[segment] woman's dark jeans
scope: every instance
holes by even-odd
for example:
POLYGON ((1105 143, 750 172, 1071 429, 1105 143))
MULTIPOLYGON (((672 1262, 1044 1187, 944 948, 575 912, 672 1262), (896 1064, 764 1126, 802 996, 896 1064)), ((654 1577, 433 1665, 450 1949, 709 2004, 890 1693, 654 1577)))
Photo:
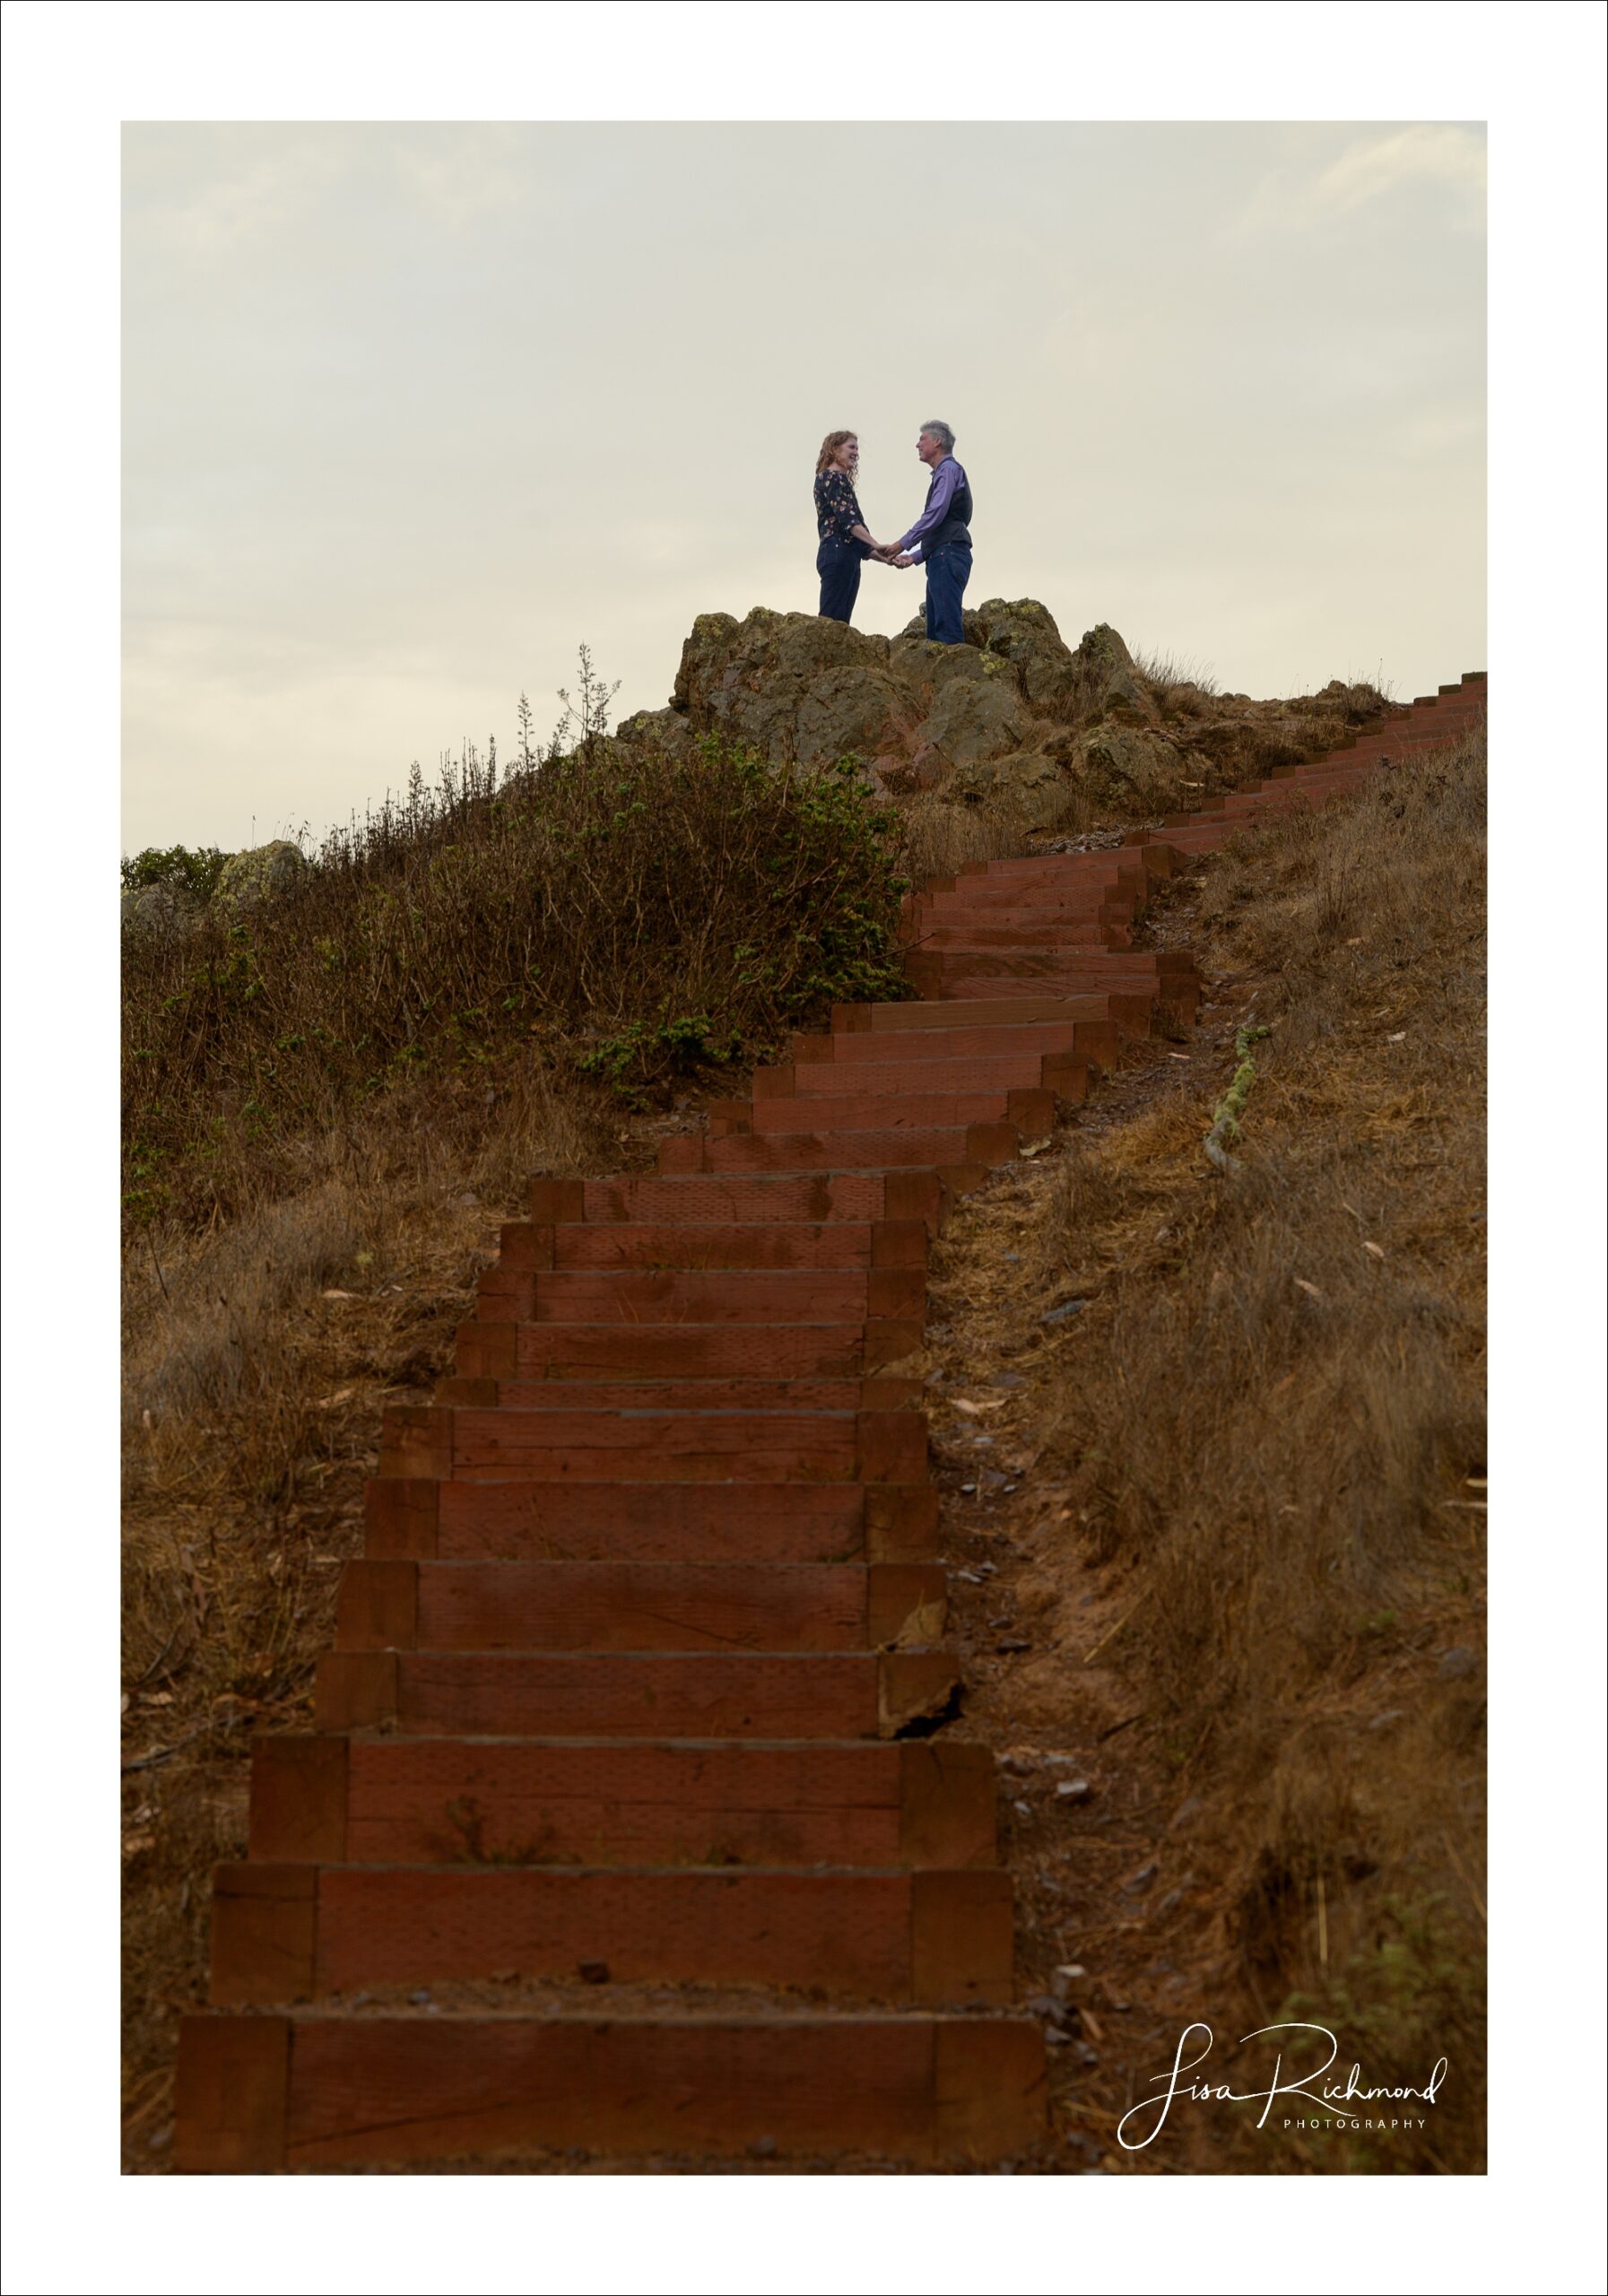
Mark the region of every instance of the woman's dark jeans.
POLYGON ((949 544, 925 561, 927 569, 926 607, 926 635, 929 640, 950 644, 964 643, 961 599, 972 566, 972 552, 968 545, 949 544))
POLYGON ((821 578, 820 616, 846 623, 850 622, 859 585, 862 559, 858 544, 831 536, 822 540, 818 552, 817 570, 821 578))

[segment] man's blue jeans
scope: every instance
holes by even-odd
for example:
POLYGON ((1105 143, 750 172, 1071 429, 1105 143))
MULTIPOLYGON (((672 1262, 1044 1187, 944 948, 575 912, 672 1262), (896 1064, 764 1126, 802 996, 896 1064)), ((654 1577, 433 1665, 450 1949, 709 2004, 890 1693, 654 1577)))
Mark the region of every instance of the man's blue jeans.
POLYGON ((927 570, 926 608, 926 637, 930 640, 946 644, 964 643, 961 598, 973 564, 970 548, 953 544, 942 547, 933 557, 925 561, 927 570))

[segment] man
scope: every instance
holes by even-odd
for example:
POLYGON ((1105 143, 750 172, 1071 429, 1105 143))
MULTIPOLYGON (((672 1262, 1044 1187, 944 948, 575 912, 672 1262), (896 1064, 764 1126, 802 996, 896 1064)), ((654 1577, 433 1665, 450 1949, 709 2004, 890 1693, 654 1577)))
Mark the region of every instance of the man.
POLYGON ((922 425, 917 452, 932 474, 922 515, 899 543, 878 553, 897 568, 923 562, 927 570, 926 615, 927 639, 946 644, 964 643, 961 598, 973 563, 969 525, 973 502, 966 473, 953 454, 954 434, 948 423, 934 421, 922 425))

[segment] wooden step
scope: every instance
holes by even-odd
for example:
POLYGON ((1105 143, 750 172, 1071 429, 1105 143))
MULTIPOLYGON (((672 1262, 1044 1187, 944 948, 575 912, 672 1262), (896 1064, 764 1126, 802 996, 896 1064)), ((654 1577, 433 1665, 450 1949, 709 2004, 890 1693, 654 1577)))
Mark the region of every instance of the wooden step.
POLYGON ((1077 1058, 1103 1067, 1114 1065, 1126 1032, 1114 1021, 1103 1019, 995 1022, 992 1025, 838 1033, 793 1039, 791 1061, 795 1072, 812 1066, 860 1069, 899 1062, 948 1061, 1026 1054, 1077 1058))
POLYGON ((252 1750, 250 1857, 255 1861, 391 1864, 613 1865, 988 1866, 995 1863, 996 1794, 994 1755, 987 1748, 954 1739, 737 1744, 717 1741, 383 1737, 289 1735, 256 1739, 252 1750))
POLYGON ((1125 947, 1131 944, 1136 906, 1132 900, 1088 901, 1041 889, 1021 892, 1002 887, 963 895, 958 893, 918 905, 910 912, 903 939, 929 943, 936 934, 979 930, 1041 930, 1076 935, 1079 945, 1125 947))
POLYGON ((963 916, 924 925, 919 935, 910 945, 922 951, 1007 949, 1121 951, 1132 946, 1132 928, 1097 921, 1061 920, 1050 922, 990 917, 963 916))
POLYGON ((1082 883, 1103 881, 1154 883, 1168 876, 1168 863, 1165 847, 1154 848, 1143 862, 1135 862, 1129 849, 1119 845, 1084 852, 1006 857, 968 866, 960 872, 959 883, 1082 883))
MULTIPOLYGON (((1029 1046, 1021 1050, 983 1051, 955 1057, 807 1061, 754 1072, 755 1098, 791 1098, 814 1100, 846 1091, 888 1096, 972 1091, 999 1095, 1020 1090, 1046 1090, 1075 1105, 1086 1097, 1088 1065, 1072 1055, 1029 1046)), ((842 1039, 845 1043, 876 1045, 877 1039, 842 1039)))
POLYGON ((557 1483, 909 1482, 926 1473, 926 1432, 920 1417, 903 1411, 816 1413, 688 1412, 543 1413, 430 1405, 392 1406, 382 1414, 378 1475, 408 1478, 434 1475, 459 1483, 517 1478, 557 1483))
POLYGON ((940 1649, 874 1653, 794 1654, 541 1654, 387 1651, 331 1652, 318 1661, 315 1694, 316 1727, 322 1732, 391 1727, 413 1735, 610 1737, 673 1736, 745 1740, 891 1737, 913 1720, 944 1708, 958 1681, 952 1654, 940 1649))
MULTIPOLYGON (((1014 987, 1022 995, 1035 998, 1058 985, 1086 986, 1094 961, 1070 952, 1047 953, 978 951, 942 952, 911 961, 923 966, 925 991, 935 999, 972 1002, 983 998, 992 1001, 1009 996, 1014 987)), ((1199 983, 1188 975, 1165 973, 1157 969, 1149 974, 1150 991, 1160 1005, 1191 1013, 1199 999, 1199 983)), ((1180 831, 1179 836, 1192 840, 1198 832, 1180 831)))
POLYGON ((465 1377, 578 1379, 696 1377, 778 1378, 856 1377, 891 1361, 921 1344, 920 1324, 633 1326, 535 1325, 478 1321, 457 1327, 456 1360, 465 1377))
POLYGON ((921 909, 912 919, 912 929, 905 937, 911 941, 926 941, 937 931, 1013 929, 1019 931, 1076 931, 1082 944, 1126 947, 1132 944, 1133 912, 1119 919, 1056 894, 1051 889, 1030 889, 1021 892, 1007 887, 982 888, 974 895, 951 897, 921 909))
POLYGON ((921 1091, 907 1088, 884 1093, 857 1089, 857 1078, 855 1090, 814 1096, 803 1105, 795 1099, 758 1100, 730 1105, 717 1103, 711 1109, 711 1139, 718 1139, 717 1123, 737 1124, 755 1135, 796 1135, 806 1125, 836 1142, 874 1132, 902 1130, 917 1132, 959 1131, 1007 1120, 1031 1134, 1047 1129, 1054 1121, 1053 1095, 1036 1087, 992 1091, 956 1089, 921 1091))
POLYGON ((830 1325, 922 1315, 926 1274, 921 1265, 877 1268, 648 1269, 597 1267, 531 1273, 499 1265, 481 1279, 476 1315, 482 1320, 586 1326, 677 1324, 830 1325))
POLYGON ((781 2158, 850 2152, 942 2164, 994 2161, 1031 2147, 1046 2132, 1043 2030, 1035 2019, 994 2014, 603 2015, 595 2005, 565 2016, 299 2013, 187 2015, 181 2023, 174 2149, 179 2171, 239 2174, 386 2166, 507 2154, 536 2148, 740 2156, 763 2138, 781 2158))
POLYGON ((438 1383, 434 1402, 492 1408, 599 1411, 628 1409, 833 1412, 920 1407, 924 1394, 919 1379, 875 1374, 862 1378, 750 1380, 721 1378, 598 1381, 561 1379, 474 1379, 453 1377, 438 1383))
POLYGON ((1012 1987, 1012 1884, 1005 1872, 990 1869, 770 1869, 759 1867, 336 1866, 305 1863, 225 1865, 214 1874, 211 1999, 215 2007, 282 2005, 378 1986, 421 1986, 483 1979, 511 1966, 525 1979, 578 1977, 585 1964, 603 1963, 615 1982, 817 1987, 839 2000, 958 2007, 1008 2005, 1012 1987))
POLYGON ((571 1273, 592 1270, 839 1270, 926 1266, 928 1231, 923 1218, 895 1221, 726 1223, 633 1222, 612 1221, 560 1223, 509 1222, 501 1231, 498 1265, 502 1269, 571 1273))
POLYGON ((1031 1022, 1087 1020, 1112 1023, 1141 1039, 1149 1035, 1153 998, 1146 992, 1089 993, 1058 996, 1052 991, 1025 1004, 1014 996, 973 1000, 969 1004, 954 1000, 832 1007, 832 1026, 834 1036, 891 1035, 1022 1025, 1031 1022))
POLYGON ((934 952, 913 951, 906 953, 906 970, 925 996, 931 993, 928 983, 948 983, 961 975, 989 972, 997 978, 1036 978, 1042 984, 1038 993, 1049 994, 1058 985, 1075 994, 1107 987, 1137 993, 1157 993, 1168 973, 1156 952, 1126 952, 1074 949, 1009 951, 980 946, 970 949, 957 947, 934 952))
MULTIPOLYGON (((887 1126, 852 1131, 751 1132, 674 1144, 677 1149, 696 1152, 701 1169, 734 1172, 879 1170, 906 1166, 934 1171, 960 1187, 964 1174, 1010 1161, 1018 1152, 1021 1134, 1014 1122, 959 1124, 952 1126, 887 1126)), ((813 1124, 820 1112, 813 1102, 809 1112, 813 1124)))
POLYGON ((670 1175, 639 1175, 597 1182, 537 1180, 530 1183, 528 1207, 532 1223, 604 1222, 716 1225, 787 1224, 919 1220, 931 1228, 939 1215, 944 1191, 934 1172, 826 1170, 798 1175, 729 1176, 708 1173, 695 1166, 670 1175))
POLYGON ((866 1650, 901 1643, 927 1646, 941 1640, 947 1622, 946 1574, 939 1564, 816 1564, 419 1561, 369 1558, 345 1565, 337 1600, 336 1648, 350 1650, 758 1651, 866 1650))
POLYGON ((576 1485, 535 1482, 465 1482, 389 1477, 371 1479, 365 1490, 365 1552, 375 1559, 708 1562, 747 1561, 787 1564, 854 1561, 901 1562, 929 1561, 936 1552, 937 1494, 930 1483, 597 1483, 576 1485))

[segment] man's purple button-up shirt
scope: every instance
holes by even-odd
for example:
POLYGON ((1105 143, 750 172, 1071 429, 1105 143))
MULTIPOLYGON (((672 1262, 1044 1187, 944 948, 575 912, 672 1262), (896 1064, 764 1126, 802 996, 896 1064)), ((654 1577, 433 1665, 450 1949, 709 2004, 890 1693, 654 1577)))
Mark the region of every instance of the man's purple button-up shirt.
POLYGON ((964 477, 963 468, 952 456, 947 456, 934 468, 923 514, 901 539, 899 550, 920 555, 919 545, 941 526, 948 515, 952 498, 964 477))

